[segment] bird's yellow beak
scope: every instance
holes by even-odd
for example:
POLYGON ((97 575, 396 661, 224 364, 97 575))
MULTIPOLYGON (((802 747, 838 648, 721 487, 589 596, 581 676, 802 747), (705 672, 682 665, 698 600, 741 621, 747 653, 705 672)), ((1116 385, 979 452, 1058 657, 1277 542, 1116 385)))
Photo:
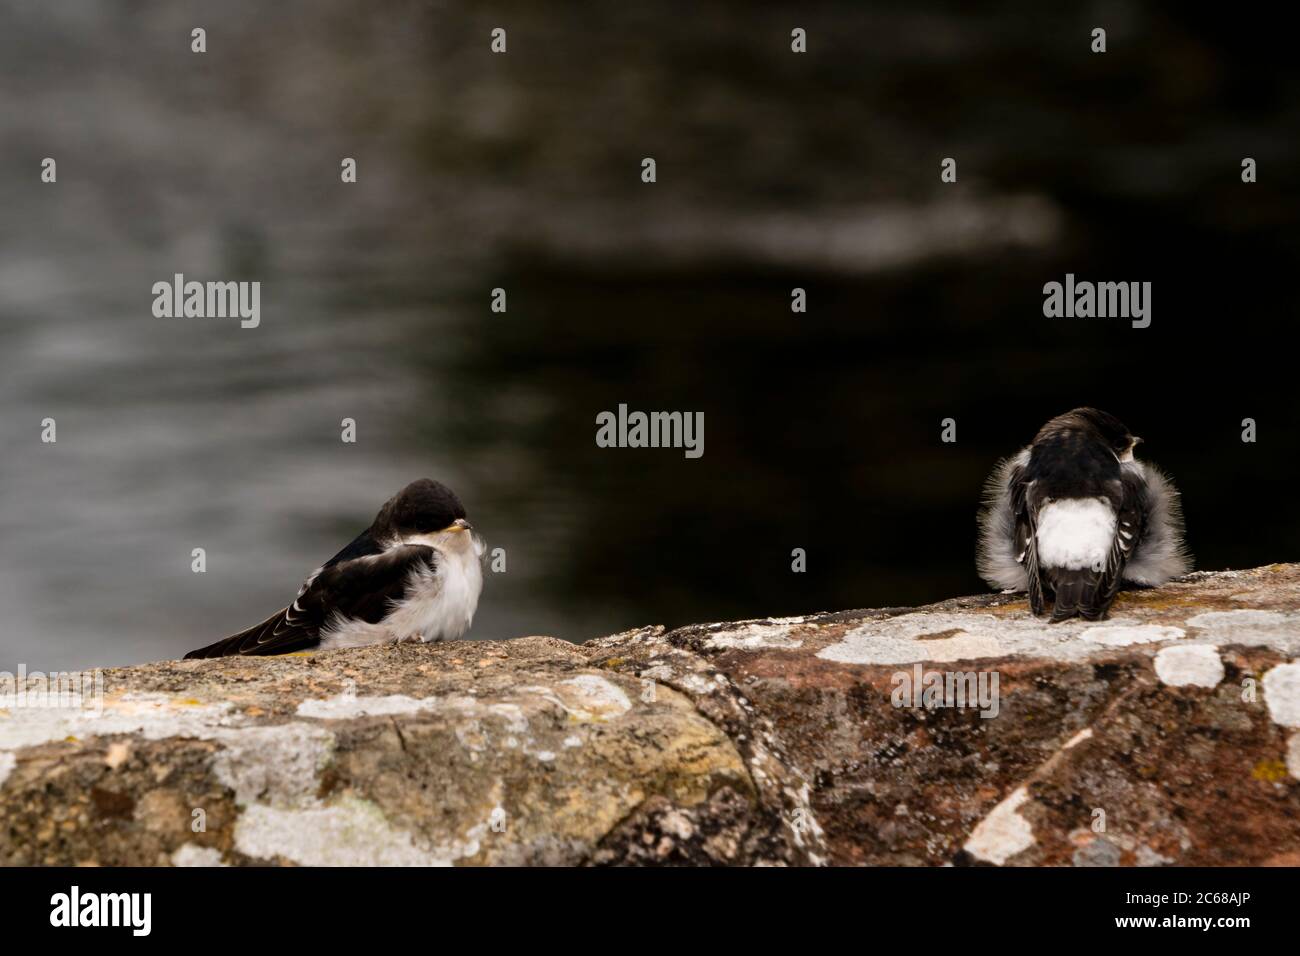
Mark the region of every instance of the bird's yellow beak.
POLYGON ((472 530, 472 525, 465 519, 457 519, 443 531, 448 533, 466 531, 472 530))

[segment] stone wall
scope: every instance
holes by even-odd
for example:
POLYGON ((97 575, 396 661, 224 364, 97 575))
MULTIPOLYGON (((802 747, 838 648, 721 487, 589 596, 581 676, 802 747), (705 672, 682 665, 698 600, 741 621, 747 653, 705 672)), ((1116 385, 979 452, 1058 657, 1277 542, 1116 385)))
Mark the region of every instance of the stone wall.
POLYGON ((1162 589, 1123 593, 1107 622, 1048 624, 1030 616, 1018 595, 966 598, 918 609, 897 608, 626 632, 579 646, 545 637, 421 646, 385 646, 288 657, 163 662, 104 671, 102 699, 74 708, 0 708, 0 862, 11 864, 886 864, 1147 865, 1300 863, 1300 662, 1300 565, 1276 565, 1248 571, 1198 574, 1162 589))

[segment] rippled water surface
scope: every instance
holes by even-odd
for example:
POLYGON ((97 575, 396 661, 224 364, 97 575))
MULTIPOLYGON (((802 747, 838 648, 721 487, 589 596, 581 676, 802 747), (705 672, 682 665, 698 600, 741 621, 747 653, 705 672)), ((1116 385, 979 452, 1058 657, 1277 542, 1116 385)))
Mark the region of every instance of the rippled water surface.
POLYGON ((1084 19, 1021 2, 974 11, 908 3, 641 5, 438 4, 97 2, 0 5, 0 669, 108 664, 172 656, 254 622, 290 599, 302 577, 367 524, 382 501, 414 476, 437 476, 457 488, 490 545, 507 548, 508 573, 489 575, 473 637, 550 633, 578 641, 627 626, 929 601, 982 588, 972 568, 973 518, 984 474, 1049 416, 1084 402, 1118 413, 1183 487, 1192 546, 1204 568, 1297 559, 1300 525, 1294 501, 1296 263, 1297 78, 1284 38, 1162 4, 1101 6, 1084 19), (1043 319, 1041 285, 1064 276, 1154 282, 1152 328, 1043 319), (151 285, 174 275, 262 282, 262 325, 244 331, 234 320, 154 318, 151 285), (595 414, 619 406, 704 412, 706 454, 595 448, 595 414), (1110 24, 1110 53, 1089 55, 1086 34, 1097 17, 1110 24), (509 27, 509 54, 493 57, 486 38, 494 25, 509 27), (789 53, 791 25, 809 30, 809 54, 789 53), (958 184, 938 182, 942 157, 959 158, 958 184), (358 159, 359 183, 339 183, 341 157, 358 159), (1259 160, 1260 182, 1240 183, 1241 157, 1259 160), (207 28, 208 53, 188 51, 193 26, 207 28), (1259 420, 1257 444, 1238 440, 1243 417, 1259 420), (790 313, 791 288, 807 289, 809 312, 790 313), (790 573, 791 548, 807 549, 808 573, 790 573), (38 181, 45 156, 57 158, 58 184, 38 181), (643 156, 659 163, 653 187, 638 179, 643 156), (343 417, 358 421, 357 444, 338 440, 343 417), (488 310, 494 287, 508 290, 508 313, 488 310), (38 441, 45 417, 57 420, 57 444, 38 441), (945 417, 957 419, 958 442, 939 442, 945 417), (206 549, 208 572, 191 572, 193 548, 206 549))

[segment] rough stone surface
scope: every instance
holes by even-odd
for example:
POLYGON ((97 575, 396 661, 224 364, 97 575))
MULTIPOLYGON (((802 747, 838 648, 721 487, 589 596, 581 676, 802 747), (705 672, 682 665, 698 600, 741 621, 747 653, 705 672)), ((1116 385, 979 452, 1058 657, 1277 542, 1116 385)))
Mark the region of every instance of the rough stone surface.
POLYGON ((105 671, 100 710, 0 705, 0 862, 8 864, 588 864, 1193 865, 1300 864, 1300 663, 1300 565, 1276 565, 1248 571, 1198 574, 1160 589, 1123 593, 1107 622, 1050 625, 1030 616, 1020 596, 966 597, 925 608, 843 612, 785 619, 636 630, 578 646, 546 637, 422 646, 397 645, 274 658, 163 662, 105 671), (927 675, 971 674, 969 706, 926 706, 927 675), (976 695, 996 678, 996 699, 976 695))

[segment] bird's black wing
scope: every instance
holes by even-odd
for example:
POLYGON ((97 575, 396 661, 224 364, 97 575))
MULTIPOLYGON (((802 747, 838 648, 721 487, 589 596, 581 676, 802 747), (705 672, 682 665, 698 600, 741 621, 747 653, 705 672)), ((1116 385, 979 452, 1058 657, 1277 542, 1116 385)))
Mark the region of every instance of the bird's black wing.
POLYGON ((1014 545, 1018 561, 1024 566, 1027 580, 1027 591, 1032 614, 1041 615, 1044 611, 1043 590, 1038 561, 1035 518, 1038 508, 1032 480, 1027 479, 1025 466, 1021 465, 1012 469, 1009 478, 1009 496, 1014 525, 1014 545))
POLYGON ((305 579, 299 589, 297 597, 301 598, 311 587, 319 574, 326 569, 347 561, 365 557, 381 555, 386 550, 385 546, 372 535, 371 528, 361 533, 335 555, 305 579))
POLYGON ((394 604, 404 598, 411 574, 435 568, 436 558, 433 548, 420 545, 404 545, 379 552, 345 559, 346 549, 309 578, 295 601, 260 624, 204 648, 187 653, 186 658, 205 658, 238 655, 273 655, 314 647, 319 643, 321 630, 335 616, 378 624, 394 604))

